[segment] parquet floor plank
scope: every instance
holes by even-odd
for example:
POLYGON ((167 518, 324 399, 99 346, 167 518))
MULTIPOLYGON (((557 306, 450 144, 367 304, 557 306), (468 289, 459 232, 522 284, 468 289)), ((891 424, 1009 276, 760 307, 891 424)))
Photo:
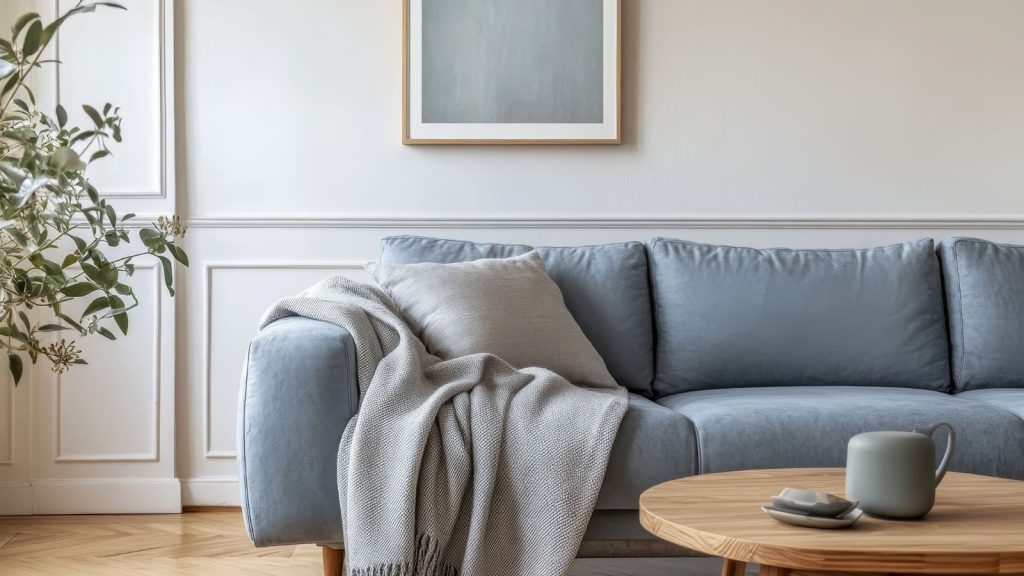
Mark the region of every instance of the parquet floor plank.
MULTIPOLYGON (((254 548, 246 537, 239 510, 206 510, 178 515, 0 517, 0 576, 322 576, 321 551, 313 545, 254 548)), ((706 558, 632 559, 581 559, 572 568, 571 576, 718 576, 720 562, 706 558)))

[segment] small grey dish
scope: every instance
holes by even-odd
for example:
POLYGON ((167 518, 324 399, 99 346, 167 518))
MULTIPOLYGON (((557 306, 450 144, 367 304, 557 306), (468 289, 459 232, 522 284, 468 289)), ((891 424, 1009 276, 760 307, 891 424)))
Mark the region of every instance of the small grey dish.
POLYGON ((858 508, 854 508, 839 517, 824 517, 788 512, 776 509, 770 506, 762 506, 762 510, 778 521, 789 524, 804 527, 823 529, 836 529, 849 527, 858 521, 864 513, 858 508))
POLYGON ((785 488, 776 496, 770 497, 773 507, 780 510, 821 517, 837 518, 856 507, 858 503, 824 492, 794 488, 785 488))

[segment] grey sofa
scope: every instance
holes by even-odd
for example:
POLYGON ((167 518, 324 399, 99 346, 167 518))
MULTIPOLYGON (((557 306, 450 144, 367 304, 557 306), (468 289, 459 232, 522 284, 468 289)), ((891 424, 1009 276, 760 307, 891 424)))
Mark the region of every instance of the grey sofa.
MULTIPOLYGON (((602 490, 586 537, 588 541, 633 541, 653 538, 640 528, 636 512, 639 493, 654 484, 689 475, 752 468, 844 466, 846 441, 857 432, 879 429, 911 429, 941 420, 955 425, 960 440, 952 469, 1024 480, 1024 248, 967 239, 947 239, 936 249, 931 239, 869 250, 753 250, 658 239, 651 242, 538 250, 567 305, 619 383, 630 389, 630 404, 614 445, 602 490)), ((252 340, 241 388, 238 440, 245 527, 256 546, 307 543, 343 546, 334 465, 344 425, 358 410, 355 350, 350 336, 340 327, 300 318, 276 321, 252 340)), ((451 262, 521 254, 532 248, 401 236, 384 239, 381 260, 386 263, 451 262)))

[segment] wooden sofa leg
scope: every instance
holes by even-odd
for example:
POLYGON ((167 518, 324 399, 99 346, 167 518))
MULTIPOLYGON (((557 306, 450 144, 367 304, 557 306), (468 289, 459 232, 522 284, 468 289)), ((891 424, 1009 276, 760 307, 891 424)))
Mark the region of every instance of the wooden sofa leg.
POLYGON ((344 561, 345 553, 344 549, 333 549, 323 545, 322 550, 324 576, 344 576, 344 561))

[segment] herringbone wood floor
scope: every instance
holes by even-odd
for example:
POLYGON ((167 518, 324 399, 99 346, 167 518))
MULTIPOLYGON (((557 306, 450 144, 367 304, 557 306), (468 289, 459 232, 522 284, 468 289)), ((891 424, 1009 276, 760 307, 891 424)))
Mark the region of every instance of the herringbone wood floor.
MULTIPOLYGON (((321 553, 317 547, 310 545, 257 549, 246 539, 239 510, 219 510, 170 515, 0 517, 0 576, 120 576, 142 574, 149 576, 234 576, 322 576, 321 553)), ((704 558, 665 558, 661 559, 580 559, 574 567, 571 576, 717 576, 720 564, 717 560, 704 558)))

